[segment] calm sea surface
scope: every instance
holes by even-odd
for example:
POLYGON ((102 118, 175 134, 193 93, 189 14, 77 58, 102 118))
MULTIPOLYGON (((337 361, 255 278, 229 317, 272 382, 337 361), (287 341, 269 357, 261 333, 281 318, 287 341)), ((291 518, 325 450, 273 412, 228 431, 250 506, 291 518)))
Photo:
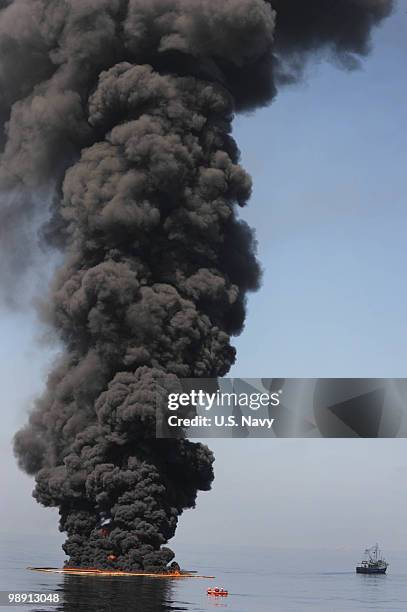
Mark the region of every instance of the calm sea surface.
POLYGON ((354 566, 360 555, 357 551, 321 551, 310 553, 302 551, 284 551, 246 548, 222 552, 217 545, 204 552, 177 547, 178 556, 184 568, 198 570, 200 574, 216 574, 216 580, 197 579, 171 580, 136 578, 107 578, 62 576, 26 571, 26 565, 61 566, 62 556, 57 543, 52 539, 0 537, 0 590, 6 591, 59 593, 62 603, 51 608, 44 605, 4 606, 0 610, 18 610, 33 611, 58 610, 69 612, 111 612, 205 611, 221 608, 228 612, 287 612, 310 611, 341 612, 373 610, 388 612, 407 610, 407 554, 386 552, 390 565, 387 576, 371 576, 355 575, 354 566), (206 595, 207 586, 219 586, 229 589, 228 599, 216 600, 206 595))

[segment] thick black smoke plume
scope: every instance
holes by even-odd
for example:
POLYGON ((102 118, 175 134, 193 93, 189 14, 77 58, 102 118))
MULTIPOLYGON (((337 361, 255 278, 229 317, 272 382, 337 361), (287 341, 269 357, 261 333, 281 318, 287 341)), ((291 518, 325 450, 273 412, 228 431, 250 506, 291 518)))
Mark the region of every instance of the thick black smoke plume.
POLYGON ((299 79, 310 55, 325 54, 351 68, 368 49, 371 28, 391 12, 391 0, 182 0, 2 0, 0 16, 0 116, 3 124, 1 169, 1 239, 8 249, 3 258, 8 271, 23 267, 30 249, 16 249, 25 231, 52 201, 49 222, 42 232, 45 240, 66 250, 65 264, 56 275, 42 312, 55 329, 66 350, 49 378, 46 391, 31 413, 28 425, 16 435, 15 449, 21 467, 36 477, 35 498, 44 505, 60 507, 60 528, 69 535, 64 547, 72 565, 163 570, 174 554, 163 546, 174 534, 180 513, 195 504, 197 490, 211 488, 213 455, 206 447, 183 440, 153 441, 156 395, 176 384, 179 377, 211 377, 225 374, 235 360, 229 337, 243 330, 246 293, 259 287, 259 273, 252 231, 237 218, 236 208, 249 200, 252 181, 239 165, 239 152, 231 134, 233 115, 271 102, 278 84, 299 79))

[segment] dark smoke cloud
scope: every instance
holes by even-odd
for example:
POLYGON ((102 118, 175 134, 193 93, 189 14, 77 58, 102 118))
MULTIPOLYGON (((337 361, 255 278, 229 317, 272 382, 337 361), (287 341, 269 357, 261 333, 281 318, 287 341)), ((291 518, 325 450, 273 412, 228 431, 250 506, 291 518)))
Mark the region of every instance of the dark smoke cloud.
POLYGON ((231 135, 234 112, 254 109, 271 101, 279 84, 299 79, 309 58, 320 53, 352 68, 368 50, 371 28, 390 12, 391 0, 272 0, 222 0, 16 0, 2 3, 0 15, 0 116, 3 125, 0 176, 2 199, 0 222, 10 273, 28 262, 11 258, 26 226, 32 224, 39 211, 49 208, 49 221, 42 231, 43 239, 65 250, 65 263, 56 274, 41 314, 53 327, 66 348, 49 377, 46 391, 31 412, 28 425, 17 434, 14 447, 21 467, 36 477, 35 498, 44 505, 60 507, 60 528, 69 535, 64 546, 72 565, 107 567, 163 569, 174 555, 165 545, 174 534, 180 513, 195 504, 197 491, 211 488, 213 456, 207 447, 184 440, 154 441, 156 402, 169 390, 177 388, 179 377, 207 377, 225 375, 236 357, 229 338, 243 329, 246 293, 259 287, 259 274, 253 232, 237 217, 237 207, 245 205, 251 194, 251 180, 239 164, 239 151, 231 135), (48 198, 37 197, 46 190, 48 198))
POLYGON ((273 0, 272 3, 278 14, 278 27, 276 31, 275 49, 276 55, 276 80, 282 82, 292 82, 301 77, 308 59, 316 53, 321 53, 346 68, 352 69, 360 66, 359 56, 365 56, 370 50, 370 34, 372 27, 390 14, 393 3, 387 0, 366 1, 362 0, 314 0, 310 2, 303 2, 296 0, 273 0))

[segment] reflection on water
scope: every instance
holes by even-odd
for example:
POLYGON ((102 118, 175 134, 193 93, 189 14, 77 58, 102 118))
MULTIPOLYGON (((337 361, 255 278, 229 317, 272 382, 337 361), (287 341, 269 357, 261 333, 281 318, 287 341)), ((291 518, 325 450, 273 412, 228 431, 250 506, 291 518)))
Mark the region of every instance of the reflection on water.
MULTIPOLYGON (((54 611, 67 612, 84 612, 88 611, 107 612, 175 612, 189 609, 187 604, 181 606, 173 604, 172 587, 171 581, 163 579, 127 578, 64 576, 63 581, 52 591, 60 594, 61 604, 53 608, 54 611)), ((45 612, 45 607, 35 608, 35 612, 45 612)))
POLYGON ((226 608, 229 606, 225 603, 220 602, 215 599, 215 600, 208 597, 208 607, 226 608))

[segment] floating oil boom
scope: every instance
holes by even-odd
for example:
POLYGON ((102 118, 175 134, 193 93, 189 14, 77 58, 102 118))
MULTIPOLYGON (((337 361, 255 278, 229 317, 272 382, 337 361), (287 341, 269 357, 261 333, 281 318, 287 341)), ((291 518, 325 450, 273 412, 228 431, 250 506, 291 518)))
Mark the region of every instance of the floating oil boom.
POLYGON ((365 558, 356 568, 356 572, 362 574, 385 574, 388 566, 388 564, 384 558, 379 548, 378 544, 377 544, 365 550, 365 558))
POLYGON ((59 574, 81 576, 90 576, 137 577, 159 578, 172 579, 195 578, 213 579, 215 576, 203 576, 191 571, 169 572, 163 573, 136 572, 116 570, 102 570, 94 568, 84 569, 86 568, 64 568, 34 567, 28 567, 27 569, 31 571, 59 574))

